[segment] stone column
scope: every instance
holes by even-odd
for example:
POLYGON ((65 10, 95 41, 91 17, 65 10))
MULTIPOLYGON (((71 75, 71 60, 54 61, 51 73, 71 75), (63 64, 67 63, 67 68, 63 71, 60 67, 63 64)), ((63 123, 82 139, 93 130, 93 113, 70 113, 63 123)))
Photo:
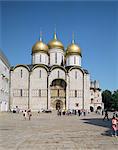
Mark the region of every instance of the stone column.
POLYGON ((50 103, 51 105, 51 100, 50 87, 50 72, 48 72, 48 76, 47 89, 47 97, 48 109, 51 109, 50 103))

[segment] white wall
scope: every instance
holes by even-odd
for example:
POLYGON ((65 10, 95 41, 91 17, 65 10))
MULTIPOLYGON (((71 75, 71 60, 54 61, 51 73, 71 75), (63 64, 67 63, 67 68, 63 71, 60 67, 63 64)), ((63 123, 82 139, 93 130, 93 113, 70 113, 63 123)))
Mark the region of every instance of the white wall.
POLYGON ((47 108, 47 71, 44 69, 46 68, 38 67, 33 70, 32 71, 30 77, 30 108, 34 110, 48 109, 47 108), (39 90, 41 90, 41 96, 39 96, 39 90))
POLYGON ((68 90, 69 93, 68 106, 69 104, 68 108, 73 109, 82 109, 82 102, 83 98, 82 94, 83 88, 83 75, 81 71, 77 69, 73 69, 69 72, 68 76, 69 76, 68 82, 69 86, 68 88, 69 92, 68 90), (77 97, 75 97, 75 90, 77 90, 77 97), (76 107, 76 103, 80 104, 78 105, 80 106, 76 107), (77 78, 75 78, 75 74, 77 73, 77 78))
POLYGON ((90 75, 85 73, 84 76, 84 109, 89 110, 90 108, 90 104, 91 100, 90 95, 91 97, 90 93, 91 95, 90 90, 90 75))
POLYGON ((19 66, 17 67, 12 71, 11 72, 11 92, 10 103, 11 107, 10 108, 12 109, 16 107, 17 106, 21 109, 27 109, 28 107, 28 94, 29 78, 29 73, 28 69, 27 69, 23 66, 19 66), (22 97, 20 92, 20 90, 22 89, 23 90, 22 97), (21 75, 21 69, 22 71, 22 78, 21 75))
POLYGON ((9 69, 0 58, 0 111, 8 111, 9 107, 9 69))

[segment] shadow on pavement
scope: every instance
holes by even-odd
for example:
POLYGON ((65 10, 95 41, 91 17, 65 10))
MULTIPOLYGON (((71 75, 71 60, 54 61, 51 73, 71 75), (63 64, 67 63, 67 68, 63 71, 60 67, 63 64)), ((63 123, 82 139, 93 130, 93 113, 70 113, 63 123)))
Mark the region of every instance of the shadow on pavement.
POLYGON ((106 130, 103 134, 102 132, 101 135, 106 136, 111 136, 111 131, 112 133, 111 128, 111 118, 108 122, 108 120, 104 120, 104 122, 102 118, 91 118, 89 119, 80 119, 85 121, 83 122, 87 124, 94 125, 104 127, 106 128, 106 130))

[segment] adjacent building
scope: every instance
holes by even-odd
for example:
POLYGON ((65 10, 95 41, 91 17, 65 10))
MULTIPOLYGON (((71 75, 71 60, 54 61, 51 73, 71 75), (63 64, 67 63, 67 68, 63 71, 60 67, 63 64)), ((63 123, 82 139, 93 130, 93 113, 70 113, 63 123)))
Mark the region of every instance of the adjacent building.
POLYGON ((74 38, 65 50, 64 46, 60 40, 59 41, 55 32, 53 38, 47 45, 43 41, 41 36, 40 40, 36 42, 32 48, 32 64, 27 65, 25 64, 21 64, 11 67, 10 74, 11 74, 10 97, 10 109, 14 109, 17 105, 20 109, 27 109, 29 108, 35 111, 50 109, 50 110, 63 109, 76 109, 76 110, 80 109, 90 111, 92 111, 99 108, 103 108, 101 93, 101 89, 100 89, 98 81, 91 82, 90 77, 90 73, 86 69, 82 68, 81 61, 82 57, 82 53, 80 48, 78 44, 76 44, 74 38))
POLYGON ((9 76, 10 78, 9 73, 10 69, 10 65, 7 58, 6 57, 2 51, 1 49, 0 52, 0 111, 8 111, 9 109, 9 76))

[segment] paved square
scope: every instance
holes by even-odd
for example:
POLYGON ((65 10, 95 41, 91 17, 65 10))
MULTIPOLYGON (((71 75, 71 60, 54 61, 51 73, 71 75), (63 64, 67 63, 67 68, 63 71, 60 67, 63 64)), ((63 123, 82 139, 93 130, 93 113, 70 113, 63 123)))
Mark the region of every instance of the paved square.
POLYGON ((62 116, 60 117, 56 115, 56 111, 51 114, 39 113, 33 113, 33 115, 30 121, 28 120, 24 120, 22 113, 18 114, 8 113, 0 113, 0 150, 114 150, 118 149, 118 137, 112 137, 110 136, 111 130, 111 121, 106 121, 108 120, 102 121, 103 116, 96 114, 89 114, 86 116, 79 116, 81 117, 75 116, 62 116))

